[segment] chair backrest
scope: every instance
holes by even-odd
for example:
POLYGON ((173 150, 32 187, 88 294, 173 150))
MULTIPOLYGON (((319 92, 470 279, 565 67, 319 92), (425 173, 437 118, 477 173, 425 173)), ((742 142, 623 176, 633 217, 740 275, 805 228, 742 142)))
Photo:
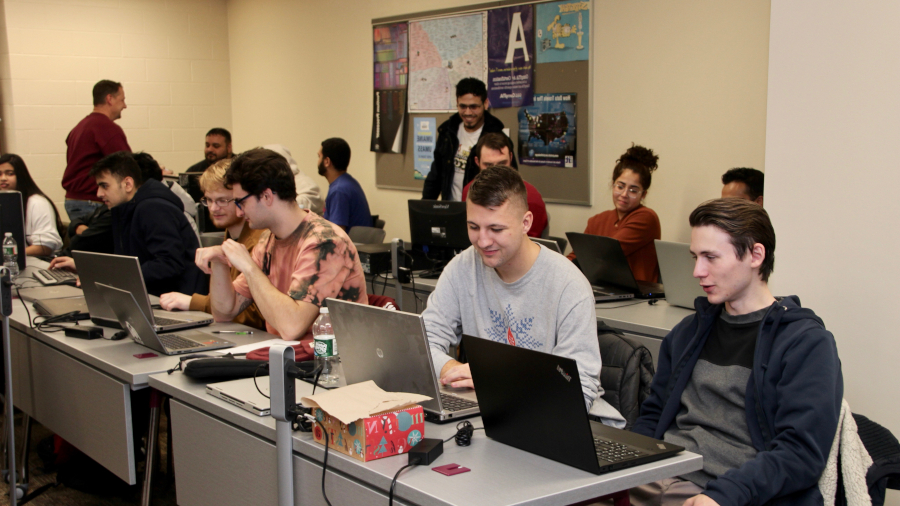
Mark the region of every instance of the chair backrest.
MULTIPOLYGON (((545 239, 549 239, 550 237, 550 214, 551 213, 547 212, 547 222, 545 227, 542 231, 541 234, 541 238, 545 239)), ((564 248, 560 251, 564 252, 564 248)))
POLYGON ((398 310, 396 302, 394 298, 388 296, 378 295, 368 295, 368 301, 369 305, 382 308, 394 310, 398 310))
POLYGON ((378 244, 383 243, 386 233, 383 229, 363 226, 356 226, 351 228, 348 232, 349 237, 354 243, 371 244, 378 244))
POLYGON ((626 421, 626 430, 630 430, 640 414, 640 406, 650 393, 650 386, 655 372, 650 351, 641 343, 609 327, 604 322, 598 322, 598 338, 603 365, 600 380, 604 392, 603 399, 619 411, 626 421))
POLYGON ((380 218, 379 215, 372 215, 373 226, 380 229, 384 229, 385 225, 385 220, 380 218))

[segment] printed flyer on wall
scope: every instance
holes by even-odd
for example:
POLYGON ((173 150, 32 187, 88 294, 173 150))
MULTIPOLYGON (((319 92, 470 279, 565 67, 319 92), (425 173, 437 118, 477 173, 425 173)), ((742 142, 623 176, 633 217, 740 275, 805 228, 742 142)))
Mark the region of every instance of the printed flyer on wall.
POLYGON ((534 33, 533 28, 533 7, 528 5, 488 10, 488 96, 492 108, 518 107, 533 104, 534 33))
POLYGON ((407 88, 409 72, 408 47, 408 22, 373 27, 374 89, 374 98, 372 136, 370 147, 371 151, 387 153, 402 153, 404 136, 404 119, 406 111, 407 88))
POLYGON ((434 151, 436 139, 436 118, 417 117, 413 119, 415 154, 414 169, 414 179, 421 180, 425 179, 429 173, 434 159, 434 151))
POLYGON ((533 165, 563 167, 576 167, 576 93, 554 93, 552 94, 534 94, 534 106, 522 107, 518 111, 519 134, 519 163, 526 165, 533 165))
POLYGON ((538 64, 544 63, 588 60, 590 43, 590 1, 583 1, 579 0, 537 4, 536 9, 536 59, 538 64))

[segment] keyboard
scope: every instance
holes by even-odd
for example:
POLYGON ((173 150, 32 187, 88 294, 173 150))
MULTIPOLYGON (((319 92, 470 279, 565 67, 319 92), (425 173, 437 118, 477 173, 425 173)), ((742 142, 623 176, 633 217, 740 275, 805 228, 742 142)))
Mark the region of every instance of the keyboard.
POLYGON ((478 408, 478 403, 464 398, 440 392, 441 402, 444 410, 456 412, 471 408, 478 408))
POLYGON ((55 285, 69 283, 74 284, 77 278, 75 274, 69 271, 59 270, 37 269, 32 276, 44 285, 55 285))
POLYGON ((167 350, 179 350, 192 348, 200 346, 200 344, 193 340, 185 338, 177 334, 162 334, 157 336, 167 350))
POLYGON ((621 443, 601 438, 594 437, 594 442, 596 454, 599 462, 609 462, 614 463, 633 459, 642 456, 647 455, 647 453, 639 451, 621 443))
POLYGON ((185 320, 174 319, 168 318, 161 318, 154 315, 154 319, 155 323, 158 327, 165 326, 169 326, 178 325, 186 323, 185 320))

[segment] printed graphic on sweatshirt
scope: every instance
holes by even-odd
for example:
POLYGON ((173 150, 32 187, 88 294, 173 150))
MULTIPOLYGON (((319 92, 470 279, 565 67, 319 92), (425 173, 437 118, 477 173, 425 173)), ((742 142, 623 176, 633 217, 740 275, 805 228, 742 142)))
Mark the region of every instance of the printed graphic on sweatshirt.
POLYGON ((489 312, 491 317, 491 326, 483 330, 489 339, 496 342, 502 342, 515 346, 533 350, 542 349, 543 343, 535 338, 532 332, 534 324, 534 317, 522 318, 517 318, 510 304, 504 310, 505 316, 500 312, 489 308, 489 312))

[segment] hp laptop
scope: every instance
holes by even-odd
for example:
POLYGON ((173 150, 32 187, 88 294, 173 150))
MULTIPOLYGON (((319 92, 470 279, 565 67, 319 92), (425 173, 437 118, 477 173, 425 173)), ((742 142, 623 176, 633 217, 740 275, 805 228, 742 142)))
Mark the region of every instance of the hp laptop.
POLYGON ((552 239, 548 239, 536 238, 532 237, 531 240, 536 243, 544 246, 552 251, 562 254, 562 251, 560 250, 559 243, 552 239))
POLYGON ((73 255, 79 272, 83 290, 93 323, 108 327, 121 328, 116 314, 106 302, 95 284, 100 283, 112 286, 134 294, 139 306, 149 320, 151 325, 156 331, 161 332, 202 326, 210 324, 214 321, 212 315, 203 312, 189 311, 172 312, 152 309, 150 298, 147 293, 139 262, 137 257, 75 251, 73 255))
POLYGON ((18 288, 17 295, 23 300, 29 302, 42 299, 75 298, 82 298, 81 306, 84 306, 83 299, 83 294, 82 289, 67 285, 56 285, 52 286, 33 286, 25 288, 18 288))
POLYGON ((465 335, 463 339, 481 409, 481 414, 486 435, 497 441, 594 474, 599 474, 656 461, 683 451, 682 447, 627 431, 609 427, 589 419, 576 362, 570 359, 465 335), (536 414, 552 414, 548 422, 536 414))
POLYGON ((269 393, 269 380, 265 376, 256 379, 256 385, 253 378, 245 378, 208 384, 206 388, 207 394, 214 396, 258 416, 267 416, 271 413, 269 393))
POLYGON ((177 355, 233 347, 235 343, 215 338, 208 334, 195 330, 189 330, 176 333, 158 334, 133 296, 130 292, 97 282, 95 287, 118 318, 122 328, 126 329, 134 341, 139 344, 167 355, 177 355))
POLYGON ((566 232, 567 236, 574 252, 577 256, 581 269, 593 287, 596 301, 604 301, 634 298, 660 298, 664 297, 662 284, 636 281, 618 240, 607 237, 573 232, 566 232))
POLYGON ((669 304, 691 309, 695 309, 694 302, 697 297, 703 297, 707 295, 701 288, 697 279, 692 276, 695 262, 690 252, 689 244, 670 242, 655 240, 655 244, 661 275, 665 283, 665 290, 666 300, 669 304))
POLYGON ((347 385, 372 380, 381 388, 387 391, 414 393, 430 396, 431 400, 422 403, 427 420, 437 423, 443 423, 479 414, 478 405, 471 390, 451 389, 441 386, 433 370, 432 359, 422 316, 413 314, 328 298, 327 302, 340 354, 347 385))

